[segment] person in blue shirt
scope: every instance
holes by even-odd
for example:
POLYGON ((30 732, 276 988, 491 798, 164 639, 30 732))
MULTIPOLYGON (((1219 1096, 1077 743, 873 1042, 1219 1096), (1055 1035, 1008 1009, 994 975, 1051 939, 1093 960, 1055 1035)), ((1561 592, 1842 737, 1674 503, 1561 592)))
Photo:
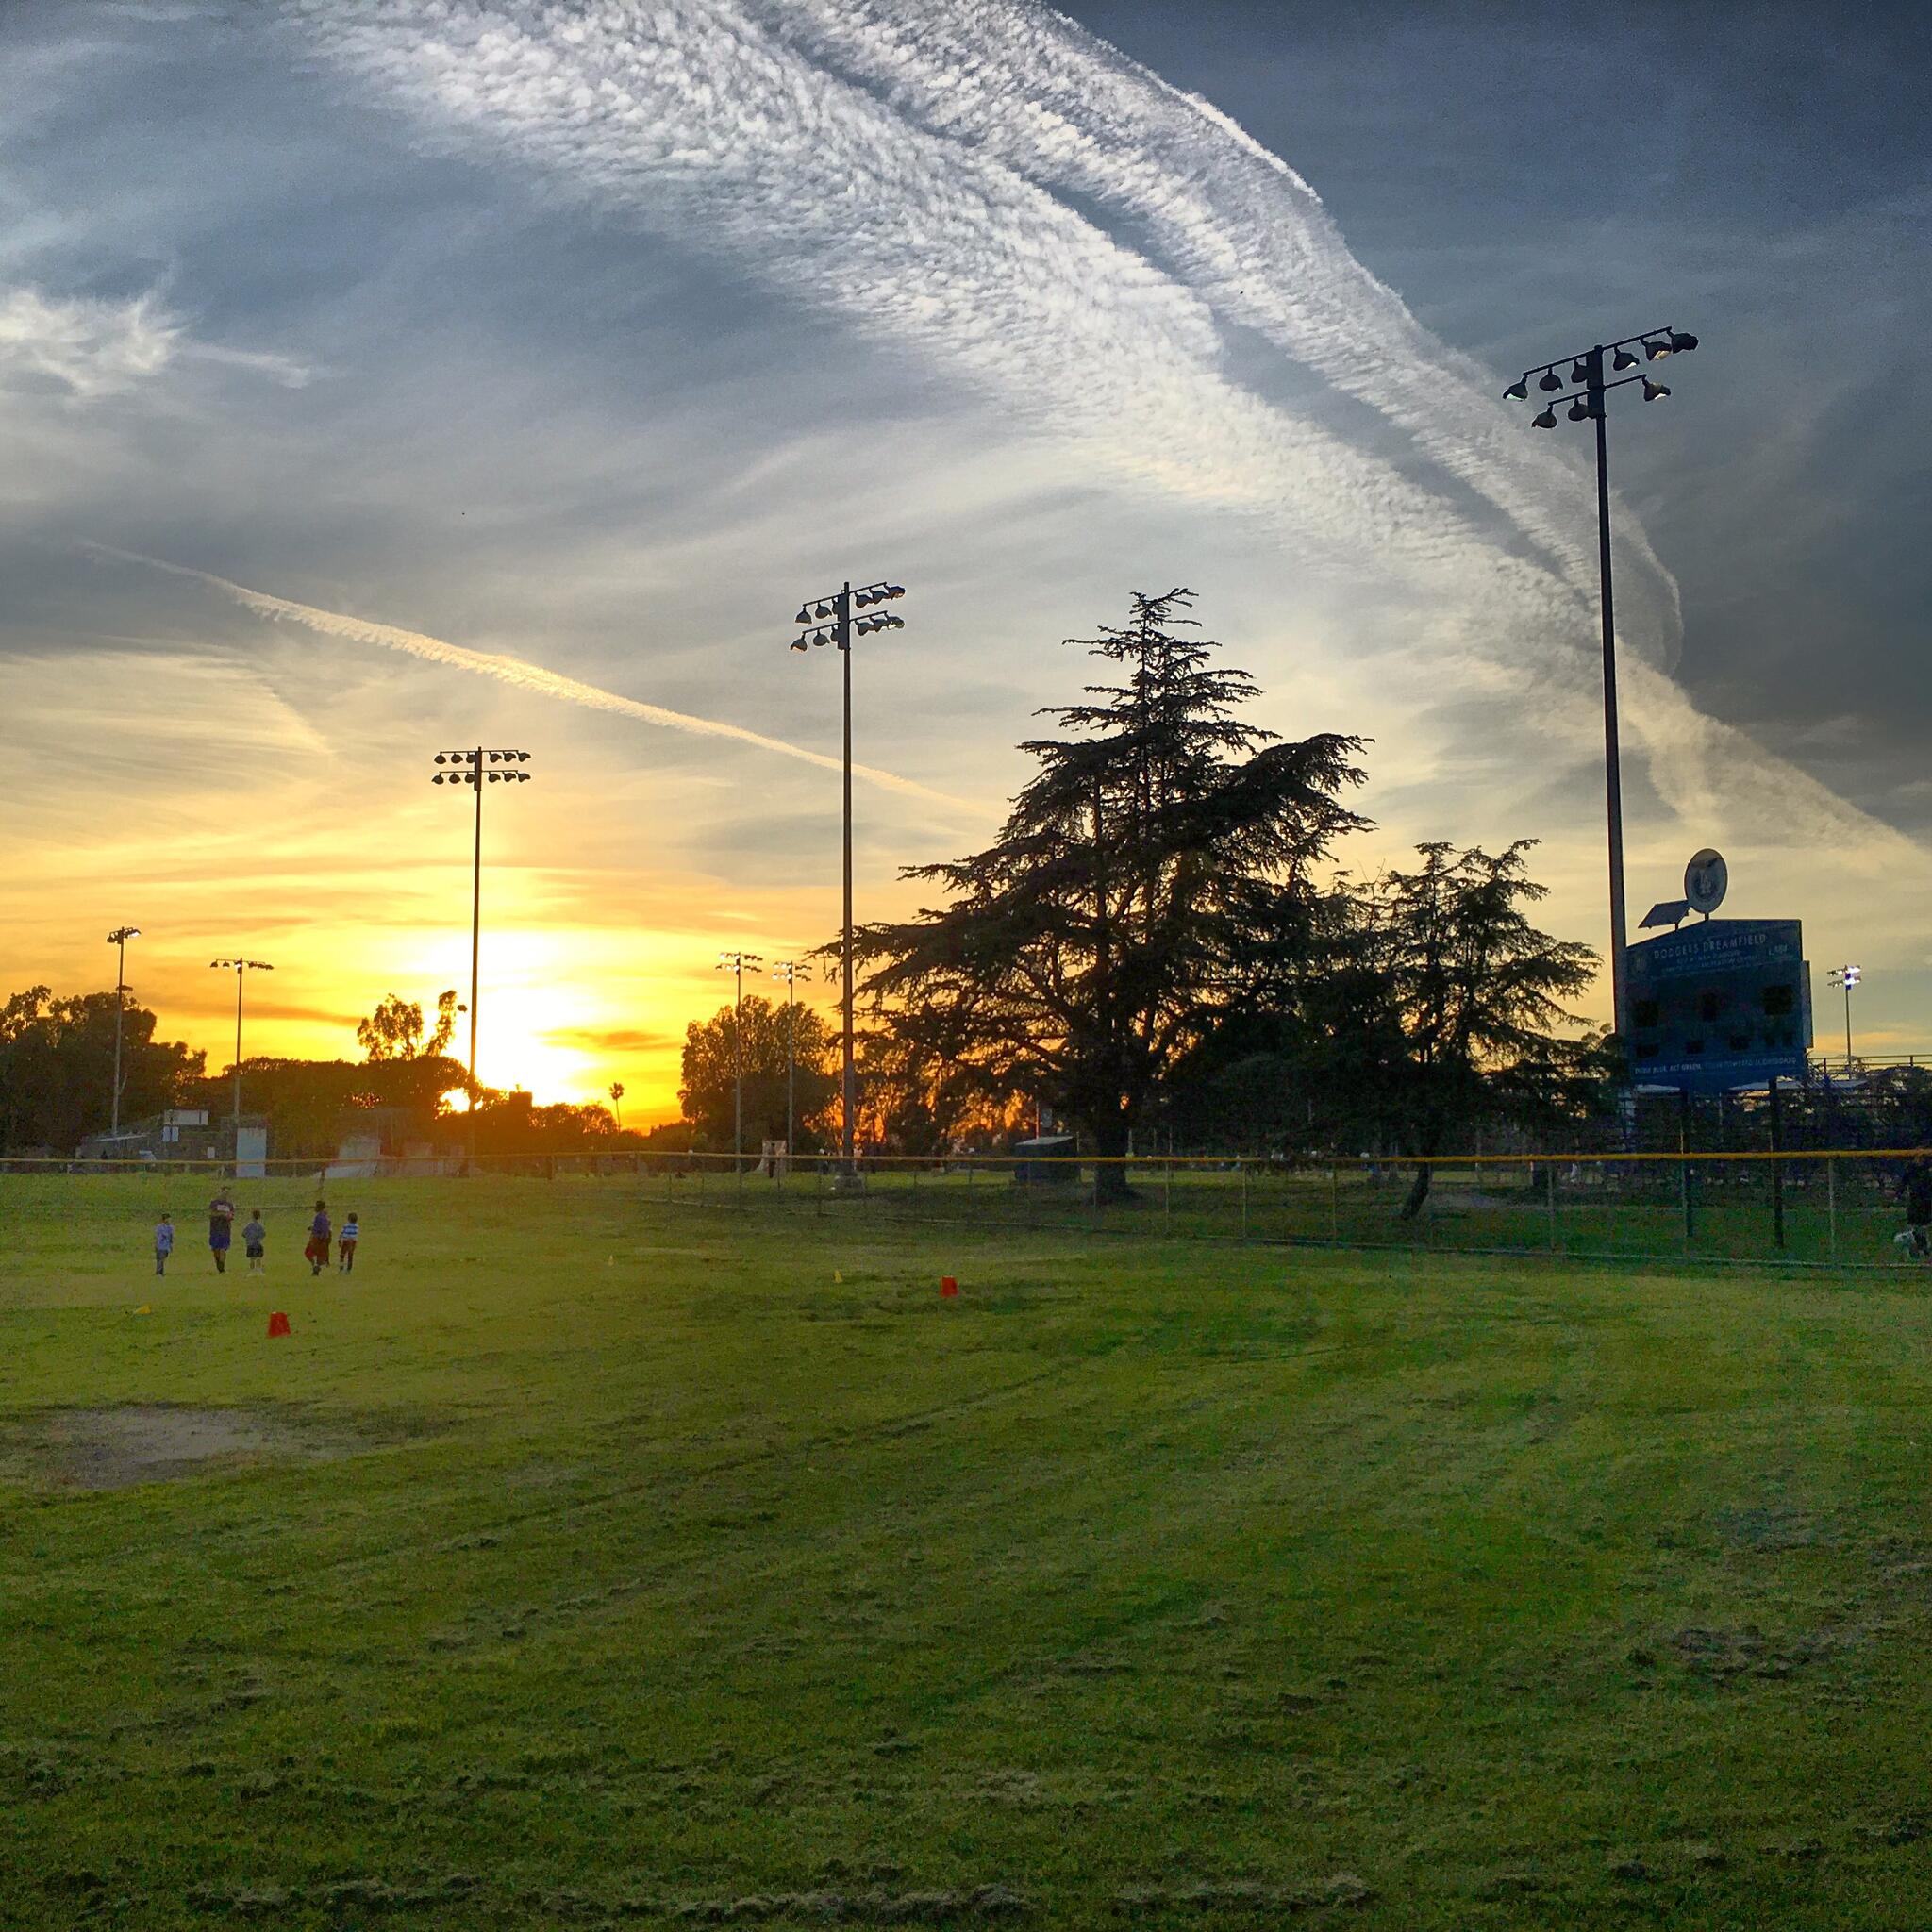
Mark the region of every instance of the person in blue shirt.
POLYGON ((175 1232, 170 1214, 163 1213, 154 1230, 154 1243, 157 1275, 164 1275, 167 1259, 172 1253, 175 1238, 175 1232))

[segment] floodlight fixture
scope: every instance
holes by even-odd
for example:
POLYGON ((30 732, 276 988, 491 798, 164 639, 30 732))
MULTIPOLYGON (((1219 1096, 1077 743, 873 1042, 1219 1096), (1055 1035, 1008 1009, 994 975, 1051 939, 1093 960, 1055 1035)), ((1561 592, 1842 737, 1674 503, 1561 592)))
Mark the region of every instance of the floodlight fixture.
POLYGON ((1547 406, 1531 419, 1532 425, 1543 429, 1555 429, 1557 422, 1554 406, 1547 406))
POLYGON ((1668 386, 1655 381, 1646 375, 1642 379, 1642 398, 1647 404, 1669 396, 1673 392, 1668 386))
POLYGON ((1506 389, 1503 392, 1504 400, 1527 401, 1527 377, 1523 375, 1506 389))
POLYGON ((1641 344, 1647 358, 1653 361, 1665 358, 1673 352, 1671 341, 1666 335, 1642 339, 1641 344))
POLYGON ((1614 352, 1612 367, 1615 372, 1619 373, 1639 367, 1640 358, 1624 346, 1620 346, 1614 352))
POLYGON ((1590 381, 1590 372, 1588 366, 1581 358, 1574 359, 1569 377, 1570 384, 1574 387, 1581 387, 1590 381))
POLYGON ((1560 391, 1564 386, 1562 379, 1557 373, 1556 368, 1552 367, 1545 371, 1539 382, 1539 389, 1547 391, 1560 391))

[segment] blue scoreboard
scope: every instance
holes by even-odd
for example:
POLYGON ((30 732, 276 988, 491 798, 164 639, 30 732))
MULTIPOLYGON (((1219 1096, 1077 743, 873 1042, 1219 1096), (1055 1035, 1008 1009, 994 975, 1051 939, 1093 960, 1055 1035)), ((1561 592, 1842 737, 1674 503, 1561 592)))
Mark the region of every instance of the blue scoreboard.
POLYGON ((1704 920, 1626 948, 1631 1069, 1636 1083, 1706 1093, 1764 1084, 1773 1076, 1803 1077, 1812 1039, 1809 967, 1803 956, 1801 922, 1794 920, 1704 920))

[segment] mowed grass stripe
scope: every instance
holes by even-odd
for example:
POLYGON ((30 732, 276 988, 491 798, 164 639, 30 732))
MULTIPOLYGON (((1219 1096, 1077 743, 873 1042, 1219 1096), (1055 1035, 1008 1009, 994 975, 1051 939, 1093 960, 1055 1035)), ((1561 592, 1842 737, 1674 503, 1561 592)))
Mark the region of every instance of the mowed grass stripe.
POLYGON ((1309 1912, 1374 1924, 1893 1924, 1932 1867, 1922 1831, 1927 1616, 1925 1305, 1893 1285, 1255 1250, 792 1221, 662 1206, 598 1183, 358 1183, 366 1242, 355 1278, 311 1280, 285 1241, 267 1287, 210 1274, 191 1219, 165 1287, 143 1273, 153 1179, 9 1187, 0 1231, 0 1881, 24 1924, 354 1924, 675 1923, 679 1911, 762 1915, 762 1923, 994 1916, 1014 1895, 1042 1923, 1264 1924, 1309 1912), (34 1442, 48 1410, 163 1402, 291 1417, 364 1441, 335 1460, 228 1466, 130 1490, 73 1493, 34 1442), (268 1307, 289 1307, 295 1336, 268 1342, 268 1307))

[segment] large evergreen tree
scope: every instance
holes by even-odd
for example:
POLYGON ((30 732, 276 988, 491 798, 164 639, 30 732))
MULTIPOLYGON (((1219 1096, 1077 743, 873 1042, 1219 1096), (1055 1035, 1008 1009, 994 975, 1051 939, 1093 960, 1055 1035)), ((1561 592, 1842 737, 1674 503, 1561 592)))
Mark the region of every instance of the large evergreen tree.
MULTIPOLYGON (((1159 596, 1135 595, 1128 625, 1076 642, 1109 667, 1111 679, 1087 688, 1087 701, 1054 712, 1062 735, 1023 744, 1041 769, 1017 798, 996 843, 972 857, 907 873, 944 888, 948 903, 906 922, 867 926, 857 937, 867 995, 880 1007, 922 1009, 991 1094, 1022 1091, 1044 1098, 1088 1127, 1102 1156, 1122 1156, 1169 1071, 1241 996, 1241 967, 1266 937, 1292 933, 1315 867, 1341 835, 1365 824, 1340 798, 1361 780, 1359 739, 1332 733, 1288 742, 1236 715, 1258 690, 1245 672, 1213 663, 1214 642, 1190 636, 1191 593, 1180 588, 1159 596)), ((1104 1192, 1124 1186, 1119 1169, 1103 1169, 1104 1192)))

